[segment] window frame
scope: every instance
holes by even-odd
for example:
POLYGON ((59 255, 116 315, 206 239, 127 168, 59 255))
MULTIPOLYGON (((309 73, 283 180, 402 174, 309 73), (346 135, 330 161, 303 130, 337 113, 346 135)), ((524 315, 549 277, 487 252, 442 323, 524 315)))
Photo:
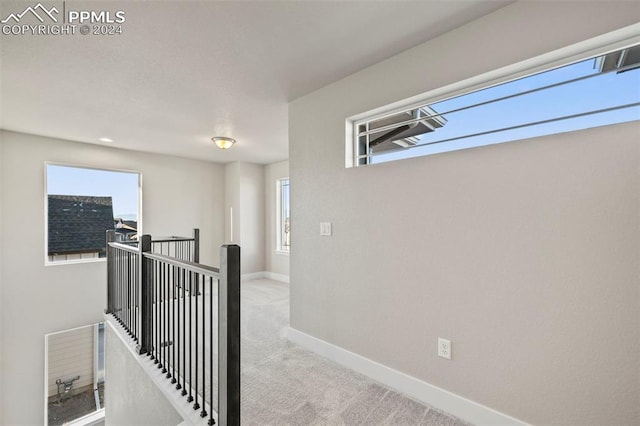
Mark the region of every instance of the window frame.
POLYGON ((43 214, 44 218, 44 263, 45 267, 52 266, 56 266, 80 264, 106 262, 106 257, 100 258, 70 259, 54 261, 49 260, 49 249, 48 244, 49 238, 48 211, 48 166, 56 166, 108 172, 127 173, 138 175, 137 184, 137 225, 138 235, 143 235, 142 212, 142 172, 134 170, 101 167, 97 166, 81 165, 71 163, 44 161, 44 191, 44 210, 43 214))
MULTIPOLYGON (((345 120, 345 168, 357 168, 363 166, 370 166, 383 163, 360 164, 359 152, 358 129, 361 125, 410 110, 419 108, 484 89, 490 88, 546 71, 558 68, 634 46, 640 43, 640 24, 634 24, 624 28, 531 58, 440 87, 412 97, 405 99, 349 117, 345 120)), ((432 154, 425 154, 406 158, 415 158, 432 154)), ((387 161, 392 163, 401 159, 387 161)))
MULTIPOLYGON (((106 334, 107 321, 100 321, 100 322, 72 328, 64 330, 55 331, 44 335, 44 414, 45 426, 48 425, 49 397, 49 374, 50 338, 55 335, 76 331, 86 327, 94 327, 94 333, 93 338, 94 342, 93 346, 94 352, 93 356, 94 364, 94 378, 96 373, 95 369, 98 356, 97 352, 99 347, 99 337, 98 328, 102 325, 104 330, 103 339, 103 361, 104 363, 106 334)), ((105 406, 102 407, 82 416, 66 422, 67 425, 88 425, 95 424, 96 421, 103 420, 105 416, 105 406)), ((103 377, 103 383, 107 380, 103 377)))
POLYGON ((284 177, 276 179, 276 253, 283 255, 290 255, 290 246, 283 246, 284 222, 283 202, 284 202, 282 191, 283 183, 286 181, 289 188, 289 213, 290 211, 290 181, 289 177, 284 177))

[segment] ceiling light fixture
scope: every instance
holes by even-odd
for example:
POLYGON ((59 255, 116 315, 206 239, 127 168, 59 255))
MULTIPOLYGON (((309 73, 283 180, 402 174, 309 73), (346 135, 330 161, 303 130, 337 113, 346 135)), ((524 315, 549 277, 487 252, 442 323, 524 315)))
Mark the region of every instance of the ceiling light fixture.
POLYGON ((103 138, 99 138, 99 141, 109 143, 109 142, 113 142, 113 140, 109 138, 105 137, 101 137, 103 138))
POLYGON ((213 137, 212 140, 219 148, 224 150, 228 149, 233 146, 236 142, 236 140, 232 138, 226 137, 213 137))

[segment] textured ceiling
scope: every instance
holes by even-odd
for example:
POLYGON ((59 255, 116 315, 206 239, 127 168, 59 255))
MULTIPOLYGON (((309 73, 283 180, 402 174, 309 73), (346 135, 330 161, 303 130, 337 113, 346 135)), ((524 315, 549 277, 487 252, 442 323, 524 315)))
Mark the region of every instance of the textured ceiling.
MULTIPOLYGON (((268 163, 288 158, 288 102, 294 99, 504 6, 508 1, 336 2, 287 1, 215 2, 211 1, 67 2, 63 6, 77 10, 123 10, 126 14, 122 35, 0 35, 1 83, 0 126, 4 129, 97 144, 101 136, 113 139, 111 146, 221 162, 238 161, 268 163), (220 151, 209 140, 215 135, 233 136, 238 142, 231 150, 220 151)), ((0 4, 1 19, 38 2, 4 2, 0 4)), ((44 7, 62 7, 62 2, 43 2, 44 7)))

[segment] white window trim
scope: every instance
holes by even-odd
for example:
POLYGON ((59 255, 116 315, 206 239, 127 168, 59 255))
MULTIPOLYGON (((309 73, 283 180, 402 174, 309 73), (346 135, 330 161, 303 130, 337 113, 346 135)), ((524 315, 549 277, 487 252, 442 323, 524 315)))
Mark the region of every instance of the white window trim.
POLYGON ((95 263, 106 262, 107 258, 98 258, 50 261, 48 253, 48 165, 56 166, 69 167, 93 170, 138 174, 138 235, 143 235, 142 212, 142 172, 133 170, 101 167, 99 166, 81 165, 70 163, 53 162, 45 161, 44 166, 44 217, 44 266, 58 266, 78 264, 95 263))
POLYGON ((357 128, 361 124, 429 104, 435 103, 471 92, 491 87, 555 68, 575 63, 595 56, 599 56, 636 45, 640 42, 640 23, 639 23, 559 49, 510 65, 439 88, 381 107, 376 108, 347 118, 345 122, 345 168, 354 168, 358 166, 358 151, 357 128))
POLYGON ((287 180, 290 182, 289 177, 283 177, 276 179, 276 244, 275 253, 280 255, 284 255, 286 256, 290 255, 290 250, 283 250, 282 247, 282 192, 281 188, 282 184, 282 181, 287 180))

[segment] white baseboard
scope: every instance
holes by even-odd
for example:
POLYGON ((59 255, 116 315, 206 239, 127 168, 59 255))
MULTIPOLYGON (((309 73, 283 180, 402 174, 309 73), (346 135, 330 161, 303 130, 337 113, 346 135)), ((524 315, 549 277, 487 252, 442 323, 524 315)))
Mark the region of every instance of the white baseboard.
POLYGON ((259 279, 270 279, 283 282, 285 283, 289 283, 289 276, 284 275, 271 272, 267 271, 262 271, 258 272, 246 274, 241 275, 241 282, 244 282, 259 279))
POLYGON ((410 397, 424 403, 451 414, 461 419, 477 425, 527 425, 527 423, 428 383, 371 360, 295 329, 289 327, 288 336, 290 341, 373 379, 410 397))
POLYGON ((266 272, 266 278, 286 283, 290 283, 290 277, 286 275, 276 273, 272 272, 266 272))
POLYGON ((253 280, 266 278, 266 272, 264 271, 259 271, 261 272, 250 273, 241 275, 241 282, 249 281, 253 280))

